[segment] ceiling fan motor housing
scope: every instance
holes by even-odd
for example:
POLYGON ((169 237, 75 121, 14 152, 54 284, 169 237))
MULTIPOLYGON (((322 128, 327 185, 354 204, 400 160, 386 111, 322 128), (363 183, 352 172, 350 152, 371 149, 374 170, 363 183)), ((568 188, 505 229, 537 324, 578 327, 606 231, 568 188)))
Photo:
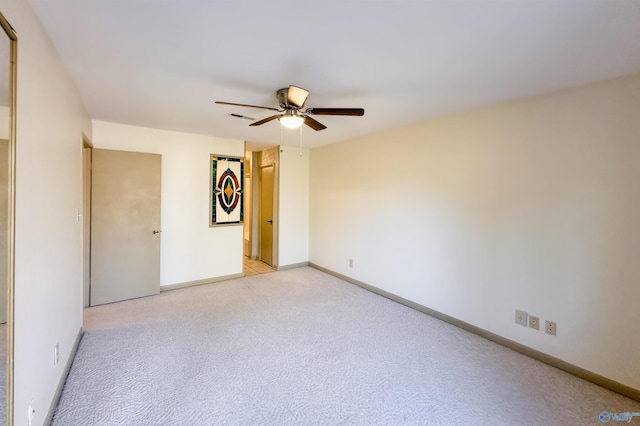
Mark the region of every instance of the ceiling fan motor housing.
POLYGON ((280 106, 282 108, 288 109, 292 107, 292 105, 288 104, 288 88, 281 88, 283 89, 279 89, 276 93, 277 99, 280 106))

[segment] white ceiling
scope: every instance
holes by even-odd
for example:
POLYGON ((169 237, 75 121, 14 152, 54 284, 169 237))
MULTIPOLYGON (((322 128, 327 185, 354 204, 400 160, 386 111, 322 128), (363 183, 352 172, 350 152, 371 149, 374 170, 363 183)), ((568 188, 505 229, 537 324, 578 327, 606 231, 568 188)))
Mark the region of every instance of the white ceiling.
MULTIPOLYGON (((329 127, 319 132, 304 128, 304 145, 319 146, 434 117, 640 71, 640 0, 446 0, 442 1, 362 0, 320 1, 174 0, 29 0, 73 77, 89 112, 93 119, 273 144, 280 142, 281 132, 277 120, 258 127, 248 127, 249 121, 228 116, 235 113, 260 119, 271 115, 271 111, 216 105, 217 100, 277 107, 275 90, 293 84, 311 91, 305 107, 364 107, 365 117, 314 117, 329 127)), ((284 144, 297 144, 297 132, 284 134, 284 144)))

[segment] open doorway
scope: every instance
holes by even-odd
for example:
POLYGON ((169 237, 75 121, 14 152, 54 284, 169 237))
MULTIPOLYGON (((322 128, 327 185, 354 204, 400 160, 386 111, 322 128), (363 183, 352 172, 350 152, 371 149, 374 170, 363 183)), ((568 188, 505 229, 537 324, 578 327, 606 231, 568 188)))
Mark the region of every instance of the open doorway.
POLYGON ((245 173, 244 180, 245 178, 244 187, 244 215, 245 219, 244 226, 244 243, 243 250, 245 258, 252 259, 256 259, 252 249, 252 234, 253 222, 252 218, 253 202, 252 198, 253 196, 252 164, 253 166, 252 156, 252 152, 245 149, 245 173))
POLYGON ((280 147, 277 146, 258 152, 257 159, 258 181, 258 195, 257 199, 259 204, 256 221, 258 228, 259 241, 258 250, 259 255, 258 259, 277 270, 278 266, 278 231, 279 227, 278 216, 279 149, 280 147))
POLYGON ((278 226, 277 215, 278 171, 279 147, 276 146, 265 150, 247 151, 245 157, 246 170, 245 175, 245 203, 244 262, 244 268, 245 276, 274 271, 277 267, 278 254, 277 233, 278 226))

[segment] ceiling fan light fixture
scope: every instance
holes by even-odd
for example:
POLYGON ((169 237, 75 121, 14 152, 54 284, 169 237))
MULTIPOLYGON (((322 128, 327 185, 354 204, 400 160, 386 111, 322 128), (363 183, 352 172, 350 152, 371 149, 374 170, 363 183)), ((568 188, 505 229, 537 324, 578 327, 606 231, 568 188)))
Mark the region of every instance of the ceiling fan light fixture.
MULTIPOLYGON (((276 93, 276 97, 280 108, 276 108, 249 104, 220 101, 215 101, 216 104, 228 105, 249 108, 256 108, 274 111, 279 113, 249 124, 249 126, 259 126, 277 119, 279 120, 282 126, 291 129, 299 129, 304 124, 314 130, 319 131, 326 129, 327 127, 312 117, 313 115, 352 116, 364 116, 364 108, 312 108, 302 109, 310 92, 294 85, 287 88, 281 88, 276 93)), ((237 114, 231 114, 237 117, 250 118, 237 114)))
POLYGON ((294 129, 298 128, 303 124, 305 120, 302 116, 298 115, 291 111, 291 113, 287 113, 279 118, 280 123, 285 127, 290 129, 294 129))

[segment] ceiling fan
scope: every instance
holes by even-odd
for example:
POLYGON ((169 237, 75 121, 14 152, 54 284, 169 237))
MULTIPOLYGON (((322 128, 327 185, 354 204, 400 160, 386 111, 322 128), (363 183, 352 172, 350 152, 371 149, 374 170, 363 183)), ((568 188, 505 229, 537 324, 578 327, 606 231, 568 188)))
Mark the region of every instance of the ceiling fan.
POLYGON ((303 123, 317 131, 326 129, 326 126, 309 116, 312 115, 329 115, 352 116, 364 116, 364 109, 360 108, 309 108, 303 110, 304 105, 310 92, 302 88, 290 85, 288 88, 279 89, 276 94, 280 109, 271 107, 235 103, 219 101, 215 101, 216 104, 220 104, 264 109, 278 112, 279 114, 274 115, 250 124, 249 126, 258 126, 264 124, 273 120, 278 119, 283 126, 293 129, 300 127, 303 123))

